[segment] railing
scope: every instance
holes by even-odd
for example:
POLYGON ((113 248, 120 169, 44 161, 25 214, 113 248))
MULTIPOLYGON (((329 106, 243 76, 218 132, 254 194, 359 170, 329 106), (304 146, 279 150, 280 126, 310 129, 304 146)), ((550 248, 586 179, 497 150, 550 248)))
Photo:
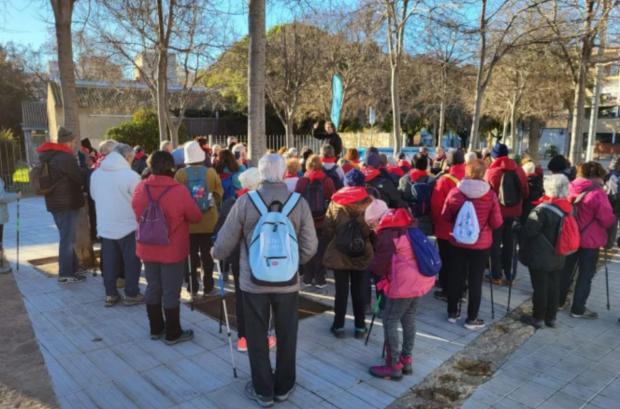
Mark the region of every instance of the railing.
POLYGON ((12 141, 0 141, 0 176, 4 182, 7 190, 15 191, 20 190, 27 193, 31 191, 28 176, 29 170, 25 154, 19 141, 14 140, 12 141))

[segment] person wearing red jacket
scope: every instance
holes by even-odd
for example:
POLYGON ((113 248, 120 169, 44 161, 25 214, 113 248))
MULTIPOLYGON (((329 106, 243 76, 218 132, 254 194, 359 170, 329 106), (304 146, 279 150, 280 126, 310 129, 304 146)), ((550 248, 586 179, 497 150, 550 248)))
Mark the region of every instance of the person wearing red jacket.
POLYGON ((506 145, 498 142, 493 148, 491 154, 494 160, 489 167, 485 176, 485 180, 490 184, 491 188, 499 198, 502 178, 507 172, 513 172, 517 175, 521 189, 521 193, 519 202, 512 206, 508 207, 500 205, 503 222, 502 226, 493 232, 493 245, 491 251, 491 275, 490 279, 494 280, 494 284, 500 285, 505 283, 502 279, 502 272, 508 282, 512 281, 512 271, 511 271, 513 252, 513 243, 514 239, 513 224, 515 220, 520 217, 523 209, 523 200, 528 198, 529 194, 529 190, 527 178, 522 168, 513 160, 508 157, 508 149, 506 145))
POLYGON ((304 265, 300 267, 303 277, 303 282, 306 287, 310 286, 314 283, 315 287, 319 289, 325 288, 328 285, 325 278, 326 272, 322 262, 327 244, 327 239, 324 235, 322 226, 325 218, 325 211, 326 211, 332 196, 335 192, 335 188, 333 180, 324 173, 321 159, 318 155, 313 155, 308 159, 307 166, 307 170, 304 176, 299 179, 296 186, 295 191, 300 194, 311 204, 313 203, 312 198, 308 197, 311 184, 317 182, 322 186, 323 196, 324 200, 322 214, 314 214, 314 210, 311 206, 317 237, 319 239, 317 253, 304 265))
POLYGON ((441 289, 435 292, 434 297, 441 300, 447 301, 447 289, 445 279, 447 275, 447 268, 449 261, 450 248, 451 224, 443 219, 441 212, 448 193, 463 179, 465 172, 464 155, 461 150, 448 152, 445 160, 449 167, 447 173, 438 175, 435 182, 431 196, 431 218, 435 234, 442 263, 442 267, 438 275, 438 282, 441 289))
POLYGON ((478 318, 484 269, 489 256, 489 249, 492 244, 492 231, 502 225, 502 219, 499 202, 497 196, 490 186, 483 178, 486 166, 482 160, 474 160, 466 165, 464 178, 457 187, 450 191, 445 201, 441 214, 443 218, 453 226, 460 210, 466 201, 471 201, 474 207, 480 228, 478 239, 474 244, 465 244, 457 242, 452 235, 449 241, 451 245, 448 270, 448 277, 446 281, 448 289, 448 321, 455 324, 460 317, 458 302, 463 290, 465 278, 467 278, 469 293, 467 318, 465 322, 465 328, 472 330, 480 329, 485 326, 484 321, 478 318))
POLYGON ((137 185, 132 198, 132 206, 139 223, 143 213, 149 204, 149 193, 153 201, 158 201, 160 209, 163 211, 168 229, 169 245, 154 245, 137 242, 136 253, 144 261, 147 284, 145 299, 150 327, 151 339, 160 339, 165 336, 164 342, 169 345, 193 339, 193 330, 183 330, 180 325, 180 294, 185 275, 186 263, 189 252, 189 224, 198 223, 202 218, 202 213, 186 187, 174 180, 174 159, 170 153, 158 150, 149 159, 149 164, 152 174, 137 185), (162 312, 162 304, 165 315, 165 322, 162 312))

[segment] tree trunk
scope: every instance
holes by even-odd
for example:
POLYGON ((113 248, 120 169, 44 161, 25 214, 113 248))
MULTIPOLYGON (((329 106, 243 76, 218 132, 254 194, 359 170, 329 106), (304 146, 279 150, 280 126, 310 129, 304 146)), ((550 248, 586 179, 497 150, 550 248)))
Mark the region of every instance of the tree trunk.
POLYGON ((573 114, 571 130, 571 138, 569 159, 573 165, 581 161, 583 141, 583 124, 585 109, 584 105, 585 101, 585 90, 589 63, 591 58, 593 35, 591 27, 594 11, 594 0, 586 0, 586 10, 587 14, 583 27, 584 36, 582 40, 581 54, 575 92, 573 108, 572 109, 573 114))
POLYGON ((504 113, 503 123, 502 134, 502 139, 504 143, 507 143, 507 138, 509 123, 509 117, 508 113, 504 113))
POLYGON ((474 109, 472 117, 472 122, 470 135, 469 142, 469 149, 467 150, 473 151, 478 149, 479 141, 479 124, 481 112, 482 96, 477 83, 474 99, 474 109))
MULTIPOLYGON (((165 49, 163 50, 159 50, 158 55, 157 89, 157 111, 160 142, 169 140, 168 126, 169 114, 167 107, 167 53, 165 49)), ((175 148, 179 142, 172 141, 175 148)))
POLYGON ((265 66, 266 44, 265 11, 265 0, 249 0, 249 42, 248 55, 249 59, 248 66, 248 141, 250 158, 255 165, 266 150, 265 121, 265 66))
POLYGON ((538 163, 539 155, 539 148, 540 134, 541 122, 536 118, 530 118, 530 127, 528 137, 529 138, 528 145, 528 152, 534 162, 538 163))
POLYGON ((474 102, 474 109, 472 117, 472 121, 469 144, 469 150, 472 151, 477 149, 479 144, 479 124, 481 113, 482 100, 484 91, 482 83, 483 74, 486 58, 487 47, 486 46, 486 12, 487 0, 482 0, 481 5, 481 13, 479 21, 480 40, 479 57, 479 61, 476 79, 474 102))
POLYGON ((510 139, 511 147, 514 153, 517 153, 518 145, 516 132, 517 126, 516 124, 517 120, 517 97, 515 96, 510 106, 510 139))
MULTIPOLYGON (((58 61, 62 99, 64 114, 64 127, 72 131, 75 137, 76 141, 80 141, 79 109, 75 81, 75 71, 73 59, 71 25, 74 0, 51 0, 51 4, 53 9, 55 20, 55 25, 58 53, 58 61)), ((53 134, 57 130, 51 130, 53 134)))
POLYGON ((287 148, 287 149, 295 146, 294 143, 294 121, 292 115, 287 115, 287 119, 285 125, 285 144, 287 148))
POLYGON ((442 71, 442 86, 440 103, 439 122, 436 146, 440 147, 442 143, 442 139, 444 135, 445 131, 445 119, 446 103, 445 103, 447 91, 447 75, 445 65, 442 71))
POLYGON ((391 69, 391 92, 393 120, 393 142, 394 154, 398 155, 401 149, 401 132, 400 112, 399 89, 399 64, 394 64, 391 69))

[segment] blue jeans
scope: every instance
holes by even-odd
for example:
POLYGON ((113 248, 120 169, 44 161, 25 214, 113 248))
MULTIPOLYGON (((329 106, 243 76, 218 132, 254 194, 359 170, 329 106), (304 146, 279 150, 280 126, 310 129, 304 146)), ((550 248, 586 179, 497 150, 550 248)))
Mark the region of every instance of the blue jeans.
POLYGON ((139 294, 139 280, 141 269, 141 262, 136 253, 136 246, 135 231, 120 239, 110 239, 102 238, 101 243, 101 256, 103 260, 102 264, 103 268, 102 272, 106 296, 118 296, 116 285, 120 265, 124 268, 125 290, 125 295, 129 297, 134 297, 139 294))
POLYGON ((59 277, 74 277, 78 269, 78 261, 74 249, 76 238, 76 224, 78 213, 78 209, 52 213, 54 220, 59 232, 59 277))

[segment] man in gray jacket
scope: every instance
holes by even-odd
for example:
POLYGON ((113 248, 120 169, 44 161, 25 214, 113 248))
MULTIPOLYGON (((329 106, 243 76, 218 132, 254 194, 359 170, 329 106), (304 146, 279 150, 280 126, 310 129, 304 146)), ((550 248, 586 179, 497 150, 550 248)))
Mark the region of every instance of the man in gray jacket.
MULTIPOLYGON (((237 245, 241 242, 240 271, 240 287, 242 291, 245 317, 245 327, 252 377, 252 381, 246 385, 246 395, 264 407, 272 406, 275 401, 285 401, 295 386, 295 368, 298 321, 298 308, 299 279, 291 286, 266 286, 258 285, 251 280, 248 250, 253 232, 260 215, 247 193, 237 199, 218 235, 211 254, 215 259, 222 260, 231 255, 237 245), (275 373, 272 372, 267 341, 267 335, 270 318, 270 310, 273 310, 273 320, 278 341, 275 373)), ((285 203, 291 194, 282 180, 286 169, 284 159, 278 154, 269 154, 261 158, 258 165, 261 182, 258 193, 267 205, 275 201, 285 203)), ((318 243, 311 212, 307 203, 302 197, 288 216, 296 233, 299 246, 300 264, 307 263, 316 252, 318 243)))

